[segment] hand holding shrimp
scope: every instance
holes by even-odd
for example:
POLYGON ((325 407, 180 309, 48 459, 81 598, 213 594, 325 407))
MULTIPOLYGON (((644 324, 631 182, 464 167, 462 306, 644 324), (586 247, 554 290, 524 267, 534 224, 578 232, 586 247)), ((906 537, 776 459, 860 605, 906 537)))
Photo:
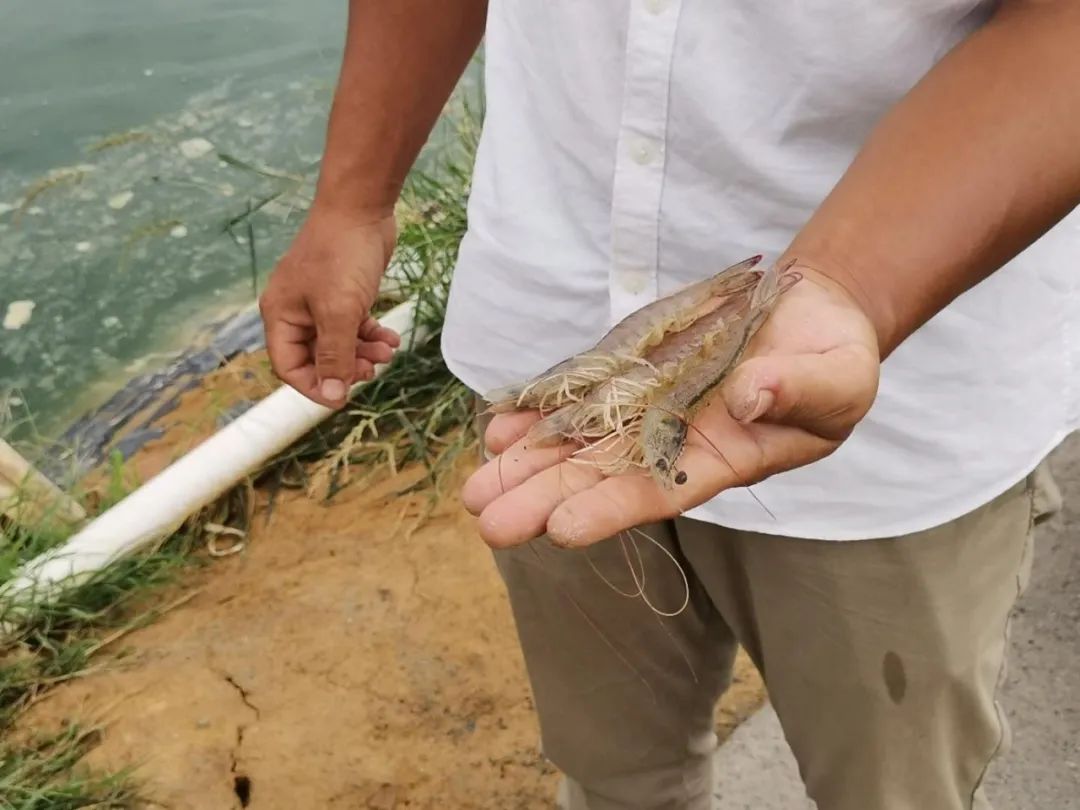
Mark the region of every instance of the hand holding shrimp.
MULTIPOLYGON (((571 546, 586 545, 642 523, 672 517, 706 501, 725 489, 753 484, 773 474, 821 459, 839 446, 870 407, 877 389, 879 357, 874 328, 855 300, 837 282, 807 267, 797 268, 804 280, 785 293, 747 347, 742 360, 723 383, 704 397, 687 432, 671 489, 640 471, 607 475, 602 465, 581 464, 582 454, 571 460, 575 445, 531 448, 523 437, 540 416, 534 411, 499 414, 492 421, 485 438, 490 451, 500 454, 469 478, 464 491, 465 508, 480 517, 480 534, 492 547, 514 546, 547 532, 555 542, 571 546)), ((608 450, 586 450, 584 454, 604 453, 608 450)))

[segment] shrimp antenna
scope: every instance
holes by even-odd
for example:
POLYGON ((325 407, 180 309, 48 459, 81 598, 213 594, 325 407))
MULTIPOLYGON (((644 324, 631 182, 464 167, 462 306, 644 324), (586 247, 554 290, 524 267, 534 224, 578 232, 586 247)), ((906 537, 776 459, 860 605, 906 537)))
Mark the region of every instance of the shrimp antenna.
MULTIPOLYGON (((716 445, 701 429, 689 422, 686 422, 688 429, 692 430, 710 446, 720 457, 729 468, 738 476, 742 475, 726 458, 716 445)), ((755 501, 769 516, 774 521, 777 519, 775 514, 770 510, 753 490, 750 485, 745 485, 745 489, 755 501)))
POLYGON ((683 612, 689 603, 690 595, 690 585, 684 569, 680 563, 662 546, 655 539, 639 528, 635 527, 628 531, 620 532, 619 539, 628 565, 633 577, 635 570, 625 546, 624 536, 629 539, 641 568, 641 580, 639 585, 642 601, 650 607, 653 617, 679 653, 683 660, 694 682, 700 682, 695 669, 688 655, 685 650, 663 620, 665 616, 673 616, 683 612), (630 532, 635 532, 661 548, 672 560, 682 576, 685 588, 685 599, 683 604, 676 613, 666 614, 656 610, 649 602, 644 592, 645 578, 645 568, 640 549, 630 532))
POLYGON ((574 597, 550 571, 544 563, 543 559, 531 541, 527 544, 544 571, 551 577, 562 594, 582 616, 586 622, 597 634, 603 642, 612 652, 642 683, 652 698, 654 702, 659 702, 656 693, 641 671, 633 665, 631 661, 627 658, 603 632, 574 597))
MULTIPOLYGON (((581 549, 589 566, 601 581, 611 590, 625 598, 640 599, 660 626, 663 633, 668 637, 683 660, 694 682, 700 682, 696 671, 686 651, 662 619, 680 615, 688 606, 690 599, 690 583, 686 570, 674 554, 661 543, 638 527, 633 527, 619 532, 611 540, 618 540, 636 589, 632 591, 623 590, 610 580, 599 568, 589 553, 587 546, 581 549), (632 533, 639 535, 655 546, 671 560, 683 582, 684 596, 681 604, 675 611, 663 611, 654 605, 645 591, 646 569, 643 555, 632 533), (627 539, 637 559, 636 568, 627 547, 627 539)), ((575 603, 576 608, 603 638, 605 642, 622 661, 640 678, 648 685, 642 674, 630 664, 608 638, 604 637, 579 604, 575 603)), ((611 496, 600 488, 594 488, 593 492, 600 492, 610 500, 611 496)), ((562 468, 559 464, 559 485, 562 489, 562 468)), ((573 602, 573 597, 560 586, 568 598, 573 602)), ((650 687, 650 691, 655 701, 656 695, 650 687)), ((534 546, 532 551, 540 558, 534 546)), ((576 459, 570 458, 571 463, 576 459)))
MULTIPOLYGON (((726 457, 716 444, 699 428, 682 415, 658 405, 651 406, 678 419, 710 446, 729 469, 737 476, 743 476, 726 457)), ((776 521, 776 516, 755 493, 750 485, 745 485, 744 488, 761 508, 767 513, 772 520, 776 521)))
POLYGON ((502 463, 503 453, 499 453, 497 457, 497 471, 500 489, 500 494, 502 495, 507 494, 502 472, 502 463))
MULTIPOLYGON (((644 566, 642 566, 642 575, 640 582, 634 567, 630 566, 631 573, 636 585, 641 592, 641 597, 644 602, 656 615, 669 618, 680 615, 688 606, 690 597, 690 587, 688 578, 684 568, 671 551, 650 535, 636 527, 632 527, 628 532, 637 534, 652 544, 669 558, 679 573, 684 585, 684 597, 680 606, 675 611, 663 611, 656 607, 648 598, 644 589, 644 566)), ((633 535, 629 534, 631 542, 637 550, 633 535)))
POLYGON ((629 570, 637 588, 636 592, 624 591, 613 583, 601 572, 596 564, 588 554, 588 547, 582 549, 590 566, 601 581, 614 592, 626 598, 636 599, 640 598, 649 609, 663 632, 668 637, 683 660, 694 682, 699 684, 699 679, 687 652, 664 622, 662 618, 676 616, 685 609, 689 602, 689 583, 684 570, 674 557, 653 538, 635 526, 633 529, 620 531, 616 536, 629 570), (661 548, 674 562, 683 578, 686 596, 682 605, 677 612, 667 613, 657 610, 650 602, 645 591, 645 564, 640 548, 630 532, 636 532, 661 548), (627 546, 628 539, 638 561, 636 569, 627 546))
MULTIPOLYGON (((638 591, 624 591, 611 581, 599 568, 589 553, 589 547, 587 546, 581 549, 589 565, 597 576, 610 590, 625 598, 635 599, 642 595, 643 584, 638 586, 638 591)), ((624 532, 619 532, 618 539, 628 564, 633 572, 633 564, 629 557, 623 537, 624 532)), ((639 565, 644 566, 638 551, 639 565)), ((635 583, 637 585, 637 577, 633 576, 635 583)), ((642 574, 642 581, 645 575, 642 574)))

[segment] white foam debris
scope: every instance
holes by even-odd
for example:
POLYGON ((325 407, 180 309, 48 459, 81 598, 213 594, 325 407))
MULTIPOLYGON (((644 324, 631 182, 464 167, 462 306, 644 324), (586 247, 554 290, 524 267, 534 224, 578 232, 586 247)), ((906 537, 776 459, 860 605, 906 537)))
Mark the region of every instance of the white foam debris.
POLYGON ((188 230, 186 226, 180 224, 173 227, 170 231, 170 236, 177 239, 186 237, 188 234, 188 230))
POLYGON ((90 241, 81 241, 75 244, 75 250, 80 253, 85 253, 90 251, 94 247, 90 241))
POLYGON ((6 203, 0 203, 0 216, 15 210, 16 206, 6 203))
POLYGON ((154 73, 153 69, 149 68, 145 69, 144 68, 143 75, 146 77, 150 77, 154 75, 154 73))
POLYGON ((33 206, 27 209, 27 213, 34 216, 39 216, 44 214, 45 212, 44 208, 37 206, 33 206))
POLYGON ((204 138, 198 137, 179 142, 179 149, 182 155, 188 159, 198 159, 214 151, 214 146, 210 141, 204 138))
POLYGON ((20 329, 30 321, 34 310, 36 306, 35 302, 31 300, 17 300, 9 303, 2 325, 5 330, 16 330, 20 329))
POLYGON ((107 202, 108 206, 115 210, 123 209, 134 198, 134 193, 128 189, 109 198, 107 202))
POLYGON ((235 121, 236 125, 241 128, 249 128, 254 126, 254 122, 249 118, 245 116, 239 116, 235 121))
POLYGON ((114 328, 120 324, 120 319, 115 316, 108 316, 102 319, 102 325, 106 328, 114 328))

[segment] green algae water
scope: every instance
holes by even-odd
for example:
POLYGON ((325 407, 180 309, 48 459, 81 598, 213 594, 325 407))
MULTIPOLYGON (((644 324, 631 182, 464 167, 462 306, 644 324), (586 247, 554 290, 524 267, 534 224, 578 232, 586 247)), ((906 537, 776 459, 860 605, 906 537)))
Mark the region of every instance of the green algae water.
POLYGON ((346 3, 297 3, 290 0, 188 0, 181 4, 156 0, 7 0, 0 9, 0 390, 7 411, 33 414, 37 431, 50 436, 132 376, 160 362, 210 320, 253 299, 255 288, 294 231, 314 177, 343 38, 346 3), (259 215, 230 230, 225 226, 270 196, 259 215))
POLYGON ((257 290, 296 230, 312 192, 343 41, 347 4, 264 0, 92 0, 8 0, 0 6, 0 416, 10 432, 54 437, 81 414, 107 400, 125 381, 163 365, 203 328, 255 300, 257 290))

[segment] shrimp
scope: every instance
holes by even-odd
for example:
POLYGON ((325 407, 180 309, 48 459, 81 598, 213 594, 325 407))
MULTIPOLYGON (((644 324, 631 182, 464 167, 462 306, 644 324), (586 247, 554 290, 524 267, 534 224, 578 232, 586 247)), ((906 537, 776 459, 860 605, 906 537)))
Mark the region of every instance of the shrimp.
POLYGON ((533 448, 553 446, 565 440, 584 442, 602 438, 612 433, 627 434, 648 407, 654 390, 670 383, 694 362, 713 353, 717 344, 725 341, 732 322, 746 305, 748 296, 731 296, 716 309, 700 318, 686 329, 668 336, 657 346, 646 353, 641 363, 597 386, 579 401, 565 405, 534 424, 526 436, 526 445, 533 448))
POLYGON ((578 402, 593 387, 640 362, 644 353, 661 342, 667 334, 683 330, 718 306, 727 297, 757 285, 760 275, 752 270, 762 258, 758 255, 727 268, 716 275, 649 304, 629 315, 617 324, 594 346, 553 366, 530 380, 496 389, 488 393, 489 412, 498 413, 535 408, 545 413, 571 402, 578 402))
POLYGON ((721 346, 715 354, 691 367, 659 393, 641 418, 638 439, 642 466, 649 470, 656 482, 666 490, 686 482, 686 473, 675 468, 684 449, 690 423, 694 413, 709 393, 722 383, 737 365, 751 339, 767 318, 779 297, 802 278, 800 274, 788 272, 795 263, 794 258, 780 269, 774 268, 766 273, 741 315, 740 322, 732 326, 732 340, 721 346))

